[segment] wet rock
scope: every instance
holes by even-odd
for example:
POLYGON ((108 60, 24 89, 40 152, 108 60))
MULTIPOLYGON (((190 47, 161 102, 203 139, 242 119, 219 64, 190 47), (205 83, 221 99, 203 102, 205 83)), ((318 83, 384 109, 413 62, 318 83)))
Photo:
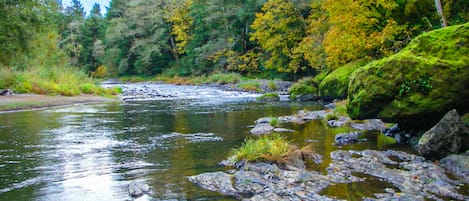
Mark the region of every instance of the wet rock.
POLYGON ((327 121, 327 125, 334 128, 335 127, 342 127, 346 125, 346 123, 348 123, 351 119, 348 117, 341 116, 336 120, 331 120, 327 121))
POLYGON ((238 195, 238 191, 237 190, 233 188, 232 180, 234 176, 223 172, 214 172, 212 173, 205 173, 194 176, 188 177, 189 181, 190 181, 200 186, 205 189, 218 192, 229 195, 238 195))
MULTIPOLYGON (((384 151, 367 150, 363 151, 336 151, 331 153, 331 157, 333 161, 329 166, 327 170, 330 175, 335 175, 340 174, 339 178, 344 178, 346 181, 348 176, 355 172, 362 173, 377 177, 391 184, 399 189, 403 195, 413 198, 413 200, 424 200, 428 199, 435 200, 440 200, 440 197, 445 197, 449 199, 463 200, 467 200, 469 197, 459 194, 457 188, 460 182, 449 178, 445 173, 445 170, 441 167, 432 163, 425 162, 425 158, 398 151, 384 151)), ((387 194, 383 194, 384 197, 379 200, 392 200, 392 195, 387 194)))
POLYGON ((440 160, 440 163, 442 167, 443 167, 449 172, 464 180, 464 182, 469 184, 469 155, 463 154, 460 155, 452 154, 440 160))
POLYGON ((359 142, 359 136, 363 133, 359 132, 351 132, 347 133, 341 133, 336 135, 335 137, 335 141, 336 145, 352 144, 355 143, 359 142))
POLYGON ((367 150, 363 151, 345 151, 339 150, 331 153, 332 160, 327 169, 327 175, 301 168, 282 168, 275 163, 257 162, 246 162, 227 173, 220 172, 206 173, 196 176, 190 177, 190 180, 206 189, 245 198, 244 200, 336 200, 319 194, 328 186, 341 183, 361 182, 372 176, 390 184, 392 188, 383 189, 384 193, 375 194, 375 198, 362 198, 366 200, 441 200, 441 198, 457 200, 468 200, 469 196, 459 194, 458 187, 465 181, 451 180, 445 173, 443 168, 435 164, 425 161, 425 158, 399 151, 390 150, 384 151, 367 150))
POLYGON ((1 90, 0 92, 0 96, 11 96, 13 94, 12 90, 8 89, 4 89, 6 90, 1 90))
POLYGON ((296 115, 278 117, 278 120, 282 123, 297 123, 299 124, 314 120, 323 119, 324 119, 326 115, 332 113, 329 111, 324 110, 314 111, 310 111, 302 110, 295 114, 296 115))
POLYGON ((456 110, 452 110, 443 116, 443 117, 438 123, 429 130, 422 135, 418 142, 417 146, 417 150, 420 154, 425 156, 430 157, 440 158, 452 153, 458 153, 461 148, 461 140, 469 140, 469 130, 465 124, 460 118, 456 110))
POLYGON ((378 131, 382 131, 386 129, 385 123, 382 120, 378 119, 369 119, 364 121, 366 122, 364 123, 350 123, 350 126, 355 129, 363 131, 374 131, 372 130, 378 131))
POLYGON ((252 196, 253 195, 264 192, 267 187, 268 189, 270 185, 269 183, 260 173, 253 171, 244 171, 240 170, 242 171, 237 171, 234 175, 235 180, 235 184, 234 186, 237 190, 239 194, 252 196))
POLYGON ((134 198, 138 198, 146 194, 150 193, 150 189, 151 190, 149 185, 143 182, 139 182, 135 181, 133 182, 131 182, 127 187, 127 191, 129 195, 130 196, 134 198))
POLYGON ((254 134, 258 135, 271 133, 274 129, 274 127, 269 124, 271 123, 258 123, 260 124, 256 124, 256 126, 252 129, 249 131, 253 134, 254 134))

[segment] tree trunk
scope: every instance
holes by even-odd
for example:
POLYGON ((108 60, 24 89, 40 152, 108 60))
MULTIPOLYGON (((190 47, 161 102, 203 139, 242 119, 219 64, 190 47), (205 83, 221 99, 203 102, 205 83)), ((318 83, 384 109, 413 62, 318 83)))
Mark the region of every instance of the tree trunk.
POLYGON ((442 5, 440 0, 435 0, 435 4, 437 11, 441 18, 441 25, 442 27, 446 27, 447 26, 447 22, 444 16, 443 11, 442 5))

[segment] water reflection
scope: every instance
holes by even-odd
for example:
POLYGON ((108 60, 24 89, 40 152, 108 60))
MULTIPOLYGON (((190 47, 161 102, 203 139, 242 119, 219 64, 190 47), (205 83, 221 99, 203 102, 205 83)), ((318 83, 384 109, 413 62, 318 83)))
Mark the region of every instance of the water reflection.
MULTIPOLYGON (((248 127, 259 117, 289 115, 303 109, 315 110, 320 108, 317 104, 281 103, 268 104, 255 102, 249 97, 240 101, 197 100, 191 99, 169 100, 154 100, 77 106, 39 111, 0 114, 0 200, 129 200, 125 186, 135 180, 146 181, 152 188, 153 196, 141 199, 210 200, 234 200, 234 198, 207 191, 191 184, 185 177, 205 172, 221 170, 217 163, 226 157, 232 148, 238 147, 246 137, 251 137, 248 127)), ((285 135, 295 143, 302 145, 307 141, 312 143, 318 153, 324 156, 325 162, 315 169, 324 171, 330 160, 329 152, 339 149, 358 149, 379 148, 375 137, 364 143, 339 147, 333 145, 335 133, 345 131, 329 128, 318 120, 304 125, 287 124, 283 126, 297 131, 285 135)))

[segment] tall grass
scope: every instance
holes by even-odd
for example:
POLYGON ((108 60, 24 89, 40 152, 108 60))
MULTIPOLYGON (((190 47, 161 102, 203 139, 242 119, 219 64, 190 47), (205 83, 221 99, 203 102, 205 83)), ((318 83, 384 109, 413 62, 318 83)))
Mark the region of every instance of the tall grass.
POLYGON ((233 159, 236 161, 244 160, 249 161, 260 161, 264 160, 273 161, 281 161, 286 153, 287 155, 289 149, 289 145, 288 141, 279 135, 274 135, 270 136, 263 136, 257 139, 249 139, 244 142, 240 148, 235 149, 232 151, 233 159))
POLYGON ((119 93, 119 89, 104 89, 96 85, 94 80, 81 70, 75 67, 71 67, 68 63, 67 57, 61 49, 59 49, 56 42, 58 35, 53 32, 46 32, 37 35, 34 41, 31 43, 34 49, 27 58, 22 61, 22 65, 18 65, 10 67, 0 66, 0 88, 3 89, 7 88, 11 89, 16 93, 30 93, 54 95, 75 96, 83 93, 105 95, 115 94, 119 93))

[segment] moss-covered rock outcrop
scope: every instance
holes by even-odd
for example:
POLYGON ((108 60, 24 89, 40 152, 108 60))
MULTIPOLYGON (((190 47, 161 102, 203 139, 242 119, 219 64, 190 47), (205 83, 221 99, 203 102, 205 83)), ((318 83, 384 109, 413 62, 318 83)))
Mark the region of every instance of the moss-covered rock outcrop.
POLYGON ((443 114, 452 109, 456 109, 464 114, 469 108, 469 23, 461 25, 451 26, 422 34, 414 39, 406 48, 394 55, 368 64, 353 73, 349 85, 349 99, 347 110, 351 118, 366 118, 375 117, 400 122, 406 125, 425 127, 431 127, 443 114))
POLYGON ((366 61, 362 60, 352 62, 338 68, 329 74, 320 82, 319 87, 319 92, 321 97, 328 99, 344 98, 347 97, 348 91, 348 86, 350 79, 350 75, 356 70, 360 67, 366 64, 366 61))

